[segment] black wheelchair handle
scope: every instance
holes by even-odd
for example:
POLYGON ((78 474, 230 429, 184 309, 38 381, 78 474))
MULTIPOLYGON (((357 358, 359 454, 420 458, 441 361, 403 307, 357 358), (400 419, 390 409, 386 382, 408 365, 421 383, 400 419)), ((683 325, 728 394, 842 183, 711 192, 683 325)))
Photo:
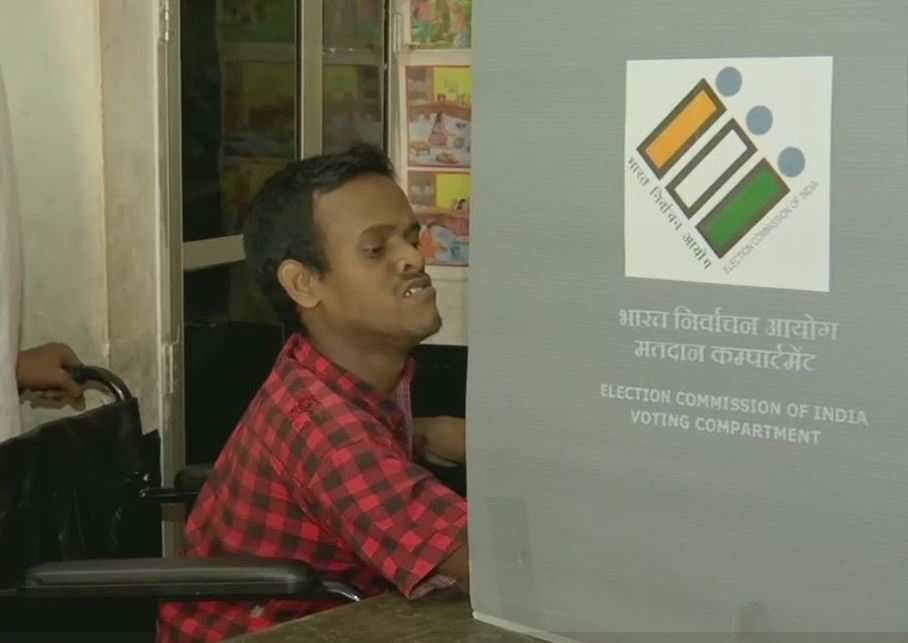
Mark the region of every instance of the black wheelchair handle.
POLYGON ((119 401, 129 400, 133 397, 129 389, 123 380, 112 372, 102 367, 86 365, 79 365, 67 368, 73 378, 77 383, 82 384, 90 382, 95 382, 102 385, 119 401))

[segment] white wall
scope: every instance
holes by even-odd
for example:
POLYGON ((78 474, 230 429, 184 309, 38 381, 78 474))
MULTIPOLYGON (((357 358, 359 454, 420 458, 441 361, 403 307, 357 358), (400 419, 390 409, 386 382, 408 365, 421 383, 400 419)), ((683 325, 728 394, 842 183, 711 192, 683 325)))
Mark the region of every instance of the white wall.
MULTIPOLYGON (((0 6, 0 62, 7 86, 21 199, 25 253, 25 305, 22 342, 27 346, 50 340, 68 341, 85 362, 108 364, 108 344, 101 108, 101 58, 98 3, 94 0, 4 0, 0 6)), ((25 412, 26 425, 35 422, 35 414, 25 412)))
POLYGON ((103 153, 105 164, 105 200, 110 367, 124 379, 139 400, 145 430, 162 429, 161 353, 162 333, 161 323, 162 261, 162 202, 160 189, 162 168, 158 47, 158 2, 154 0, 100 0, 102 56, 103 153))

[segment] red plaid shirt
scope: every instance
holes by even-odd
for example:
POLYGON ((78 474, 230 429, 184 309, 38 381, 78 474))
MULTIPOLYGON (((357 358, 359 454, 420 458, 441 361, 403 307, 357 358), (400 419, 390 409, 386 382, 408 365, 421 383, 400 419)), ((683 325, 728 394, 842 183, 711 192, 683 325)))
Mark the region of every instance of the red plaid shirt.
MULTIPOLYGON (((226 445, 187 522, 188 556, 244 555, 265 558, 290 558, 308 562, 322 578, 351 585, 368 596, 383 593, 394 587, 411 599, 454 580, 437 576, 436 567, 466 541, 467 503, 410 460, 408 416, 400 405, 318 353, 311 343, 296 335, 287 343, 270 375, 226 445)), ((159 642, 218 641, 332 607, 337 603, 297 600, 167 603, 160 609, 159 642)), ((411 370, 409 366, 400 391, 407 392, 411 370)))

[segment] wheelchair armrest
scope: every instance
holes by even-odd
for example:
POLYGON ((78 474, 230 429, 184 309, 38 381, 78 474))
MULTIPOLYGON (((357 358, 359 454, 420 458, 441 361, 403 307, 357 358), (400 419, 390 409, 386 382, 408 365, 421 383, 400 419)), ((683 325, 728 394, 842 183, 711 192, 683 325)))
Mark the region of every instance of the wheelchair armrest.
POLYGON ((213 468, 210 464, 189 465, 176 474, 173 487, 153 487, 139 484, 138 494, 141 499, 164 505, 171 504, 193 504, 213 468))
POLYGON ((186 466, 177 473, 174 480, 174 485, 176 489, 185 492, 199 492, 205 483, 211 472, 213 466, 209 463, 186 466))
POLYGON ((145 487, 139 491, 139 498, 154 503, 161 505, 180 504, 186 504, 190 505, 195 502, 198 495, 198 491, 188 491, 177 488, 155 487, 145 487))
POLYGON ((362 599, 355 590, 337 583, 322 582, 307 564, 293 560, 223 557, 219 558, 167 558, 90 560, 42 563, 27 570, 23 584, 19 588, 19 595, 28 598, 120 598, 135 597, 165 600, 188 600, 291 598, 337 598, 357 602, 362 599))

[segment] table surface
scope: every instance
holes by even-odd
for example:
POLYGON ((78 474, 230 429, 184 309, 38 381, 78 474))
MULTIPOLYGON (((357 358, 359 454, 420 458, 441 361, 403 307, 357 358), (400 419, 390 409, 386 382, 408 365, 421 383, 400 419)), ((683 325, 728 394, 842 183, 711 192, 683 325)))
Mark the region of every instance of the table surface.
POLYGON ((394 592, 289 622, 266 631, 247 635, 232 641, 246 643, 428 643, 527 643, 535 640, 473 620, 468 598, 461 591, 436 592, 418 601, 409 601, 394 592))

